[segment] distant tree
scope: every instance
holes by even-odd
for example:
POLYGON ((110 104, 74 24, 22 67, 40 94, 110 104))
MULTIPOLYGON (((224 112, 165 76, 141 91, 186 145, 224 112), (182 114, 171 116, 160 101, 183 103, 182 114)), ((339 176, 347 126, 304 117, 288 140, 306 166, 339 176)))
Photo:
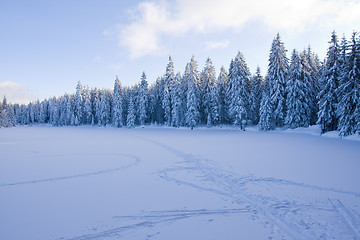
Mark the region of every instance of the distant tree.
POLYGON ((272 106, 270 95, 269 84, 267 79, 266 77, 262 92, 262 96, 260 105, 259 114, 259 125, 261 130, 266 130, 266 131, 270 130, 274 128, 274 122, 272 118, 273 116, 273 108, 272 110, 273 104, 272 106))
POLYGON ((169 63, 167 64, 166 71, 165 75, 163 79, 164 83, 164 86, 162 106, 164 110, 165 116, 164 114, 165 120, 165 124, 169 126, 170 126, 172 121, 171 120, 172 107, 171 102, 172 102, 171 98, 172 94, 172 90, 175 80, 174 66, 173 63, 171 56, 169 56, 169 63))
POLYGON ((134 102, 134 98, 132 93, 130 93, 129 96, 129 103, 128 108, 127 119, 126 124, 128 128, 131 128, 135 126, 135 113, 134 102))
POLYGON ((327 56, 323 72, 321 78, 321 82, 323 87, 318 95, 319 102, 319 106, 318 119, 317 124, 321 124, 321 132, 324 133, 328 131, 332 131, 337 129, 338 121, 336 112, 338 101, 336 90, 338 87, 341 75, 341 64, 339 61, 339 48, 337 36, 334 30, 331 37, 330 46, 327 52, 327 56))
POLYGON ((255 74, 251 79, 250 104, 251 104, 250 108, 252 124, 257 125, 259 121, 260 101, 261 103, 262 94, 263 76, 262 78, 260 67, 259 68, 258 66, 255 74))
POLYGON ((117 76, 116 76, 113 93, 112 104, 112 122, 115 127, 122 127, 123 125, 123 103, 122 88, 121 83, 117 76))
POLYGON ((200 78, 200 85, 199 83, 200 91, 201 104, 200 107, 200 112, 202 116, 201 118, 202 122, 208 124, 206 125, 211 125, 212 122, 214 122, 213 115, 211 107, 211 103, 212 101, 211 96, 211 92, 215 85, 216 81, 216 76, 215 69, 210 58, 209 57, 206 61, 204 69, 201 73, 200 78))
POLYGON ((148 81, 147 83, 145 72, 143 72, 141 77, 141 81, 139 89, 139 119, 140 125, 144 125, 147 120, 148 116, 148 100, 149 102, 148 81))
POLYGON ((349 56, 345 58, 347 60, 344 65, 341 83, 337 91, 339 97, 338 112, 338 116, 340 116, 339 122, 340 136, 345 136, 355 134, 356 132, 360 132, 360 70, 360 44, 356 37, 357 34, 354 32, 351 39, 350 51, 349 56))
POLYGON ((187 82, 187 103, 186 120, 187 126, 191 127, 191 129, 200 123, 200 114, 199 110, 200 104, 200 96, 198 86, 199 80, 197 67, 197 63, 195 60, 194 56, 193 56, 188 66, 189 68, 189 72, 186 76, 187 82))
POLYGON ((268 76, 269 79, 270 95, 273 112, 273 119, 276 126, 283 126, 286 114, 286 93, 285 91, 287 74, 289 66, 288 63, 288 59, 286 56, 286 50, 283 43, 280 38, 279 33, 275 38, 272 43, 269 59, 268 76))
POLYGON ((286 106, 287 104, 287 113, 285 121, 286 125, 291 128, 304 127, 308 127, 310 123, 311 112, 310 105, 311 96, 310 93, 311 86, 309 84, 308 79, 307 72, 306 68, 302 65, 300 57, 296 50, 294 50, 291 59, 291 63, 288 74, 286 91, 287 95, 286 106))
POLYGON ((219 115, 219 119, 220 123, 224 124, 227 122, 228 118, 227 114, 228 110, 226 102, 226 96, 228 85, 228 74, 224 67, 221 67, 217 82, 217 90, 218 94, 219 110, 218 109, 219 115))
POLYGON ((244 131, 249 119, 250 103, 249 105, 250 89, 250 72, 248 68, 242 53, 238 52, 229 71, 228 91, 227 93, 230 100, 229 103, 229 116, 231 117, 233 125, 239 125, 244 131))

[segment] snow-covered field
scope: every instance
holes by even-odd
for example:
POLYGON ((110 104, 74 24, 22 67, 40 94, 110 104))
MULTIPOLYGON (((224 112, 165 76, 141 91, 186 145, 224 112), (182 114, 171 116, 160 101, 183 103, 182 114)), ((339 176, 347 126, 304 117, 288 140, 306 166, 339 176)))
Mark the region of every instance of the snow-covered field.
POLYGON ((360 239, 360 142, 355 139, 341 139, 330 134, 321 137, 317 127, 284 131, 262 132, 252 128, 245 132, 228 128, 198 128, 193 130, 155 127, 124 129, 85 127, 60 127, 35 126, 0 129, 0 238, 5 240, 42 239, 188 239, 360 239))

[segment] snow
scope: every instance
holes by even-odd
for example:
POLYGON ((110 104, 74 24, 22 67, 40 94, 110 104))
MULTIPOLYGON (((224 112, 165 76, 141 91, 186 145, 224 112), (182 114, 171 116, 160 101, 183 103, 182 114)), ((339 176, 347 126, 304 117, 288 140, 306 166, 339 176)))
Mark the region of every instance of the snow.
POLYGON ((266 132, 260 131, 256 128, 248 128, 244 131, 229 127, 219 128, 196 128, 192 131, 187 128, 149 127, 128 129, 102 128, 85 126, 79 127, 61 127, 34 126, 0 129, 0 239, 306 239, 360 239, 360 145, 359 136, 341 138, 331 132, 320 136, 320 126, 266 132))

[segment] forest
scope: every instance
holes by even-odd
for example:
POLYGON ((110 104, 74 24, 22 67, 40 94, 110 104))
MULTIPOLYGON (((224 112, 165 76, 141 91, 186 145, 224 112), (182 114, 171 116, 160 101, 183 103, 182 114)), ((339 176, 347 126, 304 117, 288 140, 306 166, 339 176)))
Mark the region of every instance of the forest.
POLYGON ((273 41, 270 50, 267 74, 262 76, 259 66, 254 74, 250 73, 244 55, 239 51, 230 63, 228 70, 222 66, 218 76, 210 58, 206 60, 205 66, 200 72, 194 55, 186 65, 184 73, 175 73, 172 58, 170 57, 164 74, 149 86, 145 71, 141 75, 139 83, 130 87, 123 87, 120 80, 116 77, 113 89, 100 89, 87 87, 78 82, 75 93, 33 102, 25 105, 8 104, 5 95, 0 107, 0 127, 9 127, 17 125, 48 124, 55 126, 69 126, 89 125, 123 127, 132 127, 151 124, 178 127, 188 127, 192 129, 197 126, 235 125, 244 131, 247 126, 258 125, 261 130, 271 130, 277 128, 291 128, 306 127, 316 124, 320 125, 322 133, 339 129, 341 136, 360 134, 360 38, 358 33, 354 32, 349 40, 344 36, 340 42, 335 31, 331 35, 326 57, 322 62, 309 46, 306 50, 299 51, 294 49, 291 53, 290 60, 286 55, 287 51, 278 33, 273 41))

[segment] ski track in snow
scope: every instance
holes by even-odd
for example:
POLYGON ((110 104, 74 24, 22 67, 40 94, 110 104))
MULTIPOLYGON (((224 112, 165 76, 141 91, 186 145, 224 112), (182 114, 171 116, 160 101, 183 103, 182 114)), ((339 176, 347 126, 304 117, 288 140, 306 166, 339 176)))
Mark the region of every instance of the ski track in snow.
POLYGON ((159 176, 163 179, 179 184, 231 198, 240 205, 250 206, 252 209, 251 213, 257 217, 263 217, 263 221, 267 224, 271 223, 273 230, 274 237, 279 236, 294 239, 359 239, 360 219, 359 214, 353 210, 345 206, 340 199, 329 200, 329 198, 324 199, 323 195, 341 197, 341 195, 346 195, 357 198, 360 198, 360 193, 353 192, 340 189, 322 187, 280 179, 272 178, 257 178, 254 176, 241 176, 233 172, 224 169, 215 162, 205 159, 184 153, 156 141, 147 140, 169 151, 183 161, 177 164, 182 166, 165 169, 158 172, 159 176), (321 197, 314 197, 314 199, 306 199, 301 193, 310 193, 322 191, 321 197), (176 177, 177 173, 182 172, 181 176, 184 176, 184 170, 194 181, 186 181, 176 177), (332 220, 330 225, 328 219, 332 220))
MULTIPOLYGON (((79 174, 67 176, 56 177, 52 178, 38 179, 26 181, 22 181, 10 183, 6 183, 0 184, 0 188, 3 187, 8 187, 20 185, 34 184, 48 182, 52 182, 64 180, 70 180, 70 179, 86 177, 98 175, 108 173, 115 172, 120 170, 129 168, 138 164, 139 164, 140 160, 137 156, 122 154, 110 154, 120 157, 127 157, 132 159, 132 162, 129 164, 114 168, 107 169, 98 171, 90 172, 79 174)), ((103 155, 107 155, 105 154, 100 154, 103 155)), ((59 156, 63 156, 61 155, 56 155, 59 156)), ((45 156, 40 156, 43 157, 45 156)))
MULTIPOLYGON (((360 198, 360 193, 339 189, 316 186, 282 179, 270 178, 258 178, 252 175, 248 176, 241 176, 234 172, 225 169, 216 162, 179 151, 157 141, 141 138, 158 146, 170 152, 182 161, 175 166, 158 171, 157 173, 160 178, 180 185, 184 185, 202 191, 206 191, 220 196, 225 199, 231 199, 239 208, 211 210, 204 209, 196 210, 184 210, 152 211, 132 216, 113 216, 114 220, 124 220, 127 224, 102 231, 71 238, 69 240, 101 239, 109 237, 124 238, 127 232, 146 228, 150 228, 163 223, 172 223, 176 221, 194 217, 213 215, 247 214, 254 220, 260 221, 271 230, 269 239, 360 239, 360 214, 344 205, 340 198, 345 195, 354 198, 360 198), (311 196, 317 192, 322 192, 320 196, 311 196)), ((159 234, 160 232, 147 236, 146 240, 159 234)))
MULTIPOLYGON (((129 221, 134 220, 137 222, 136 223, 124 226, 118 227, 103 231, 92 234, 88 234, 68 239, 69 240, 82 240, 101 239, 109 237, 121 237, 121 233, 132 230, 137 230, 145 228, 150 228, 156 225, 163 223, 171 223, 180 220, 192 217, 197 217, 211 215, 222 215, 237 214, 251 211, 248 207, 243 209, 232 209, 210 210, 205 209, 195 210, 180 210, 158 211, 152 211, 142 215, 126 216, 113 216, 114 219, 129 221)), ((158 232, 152 235, 147 235, 147 239, 159 234, 161 234, 158 232)))

